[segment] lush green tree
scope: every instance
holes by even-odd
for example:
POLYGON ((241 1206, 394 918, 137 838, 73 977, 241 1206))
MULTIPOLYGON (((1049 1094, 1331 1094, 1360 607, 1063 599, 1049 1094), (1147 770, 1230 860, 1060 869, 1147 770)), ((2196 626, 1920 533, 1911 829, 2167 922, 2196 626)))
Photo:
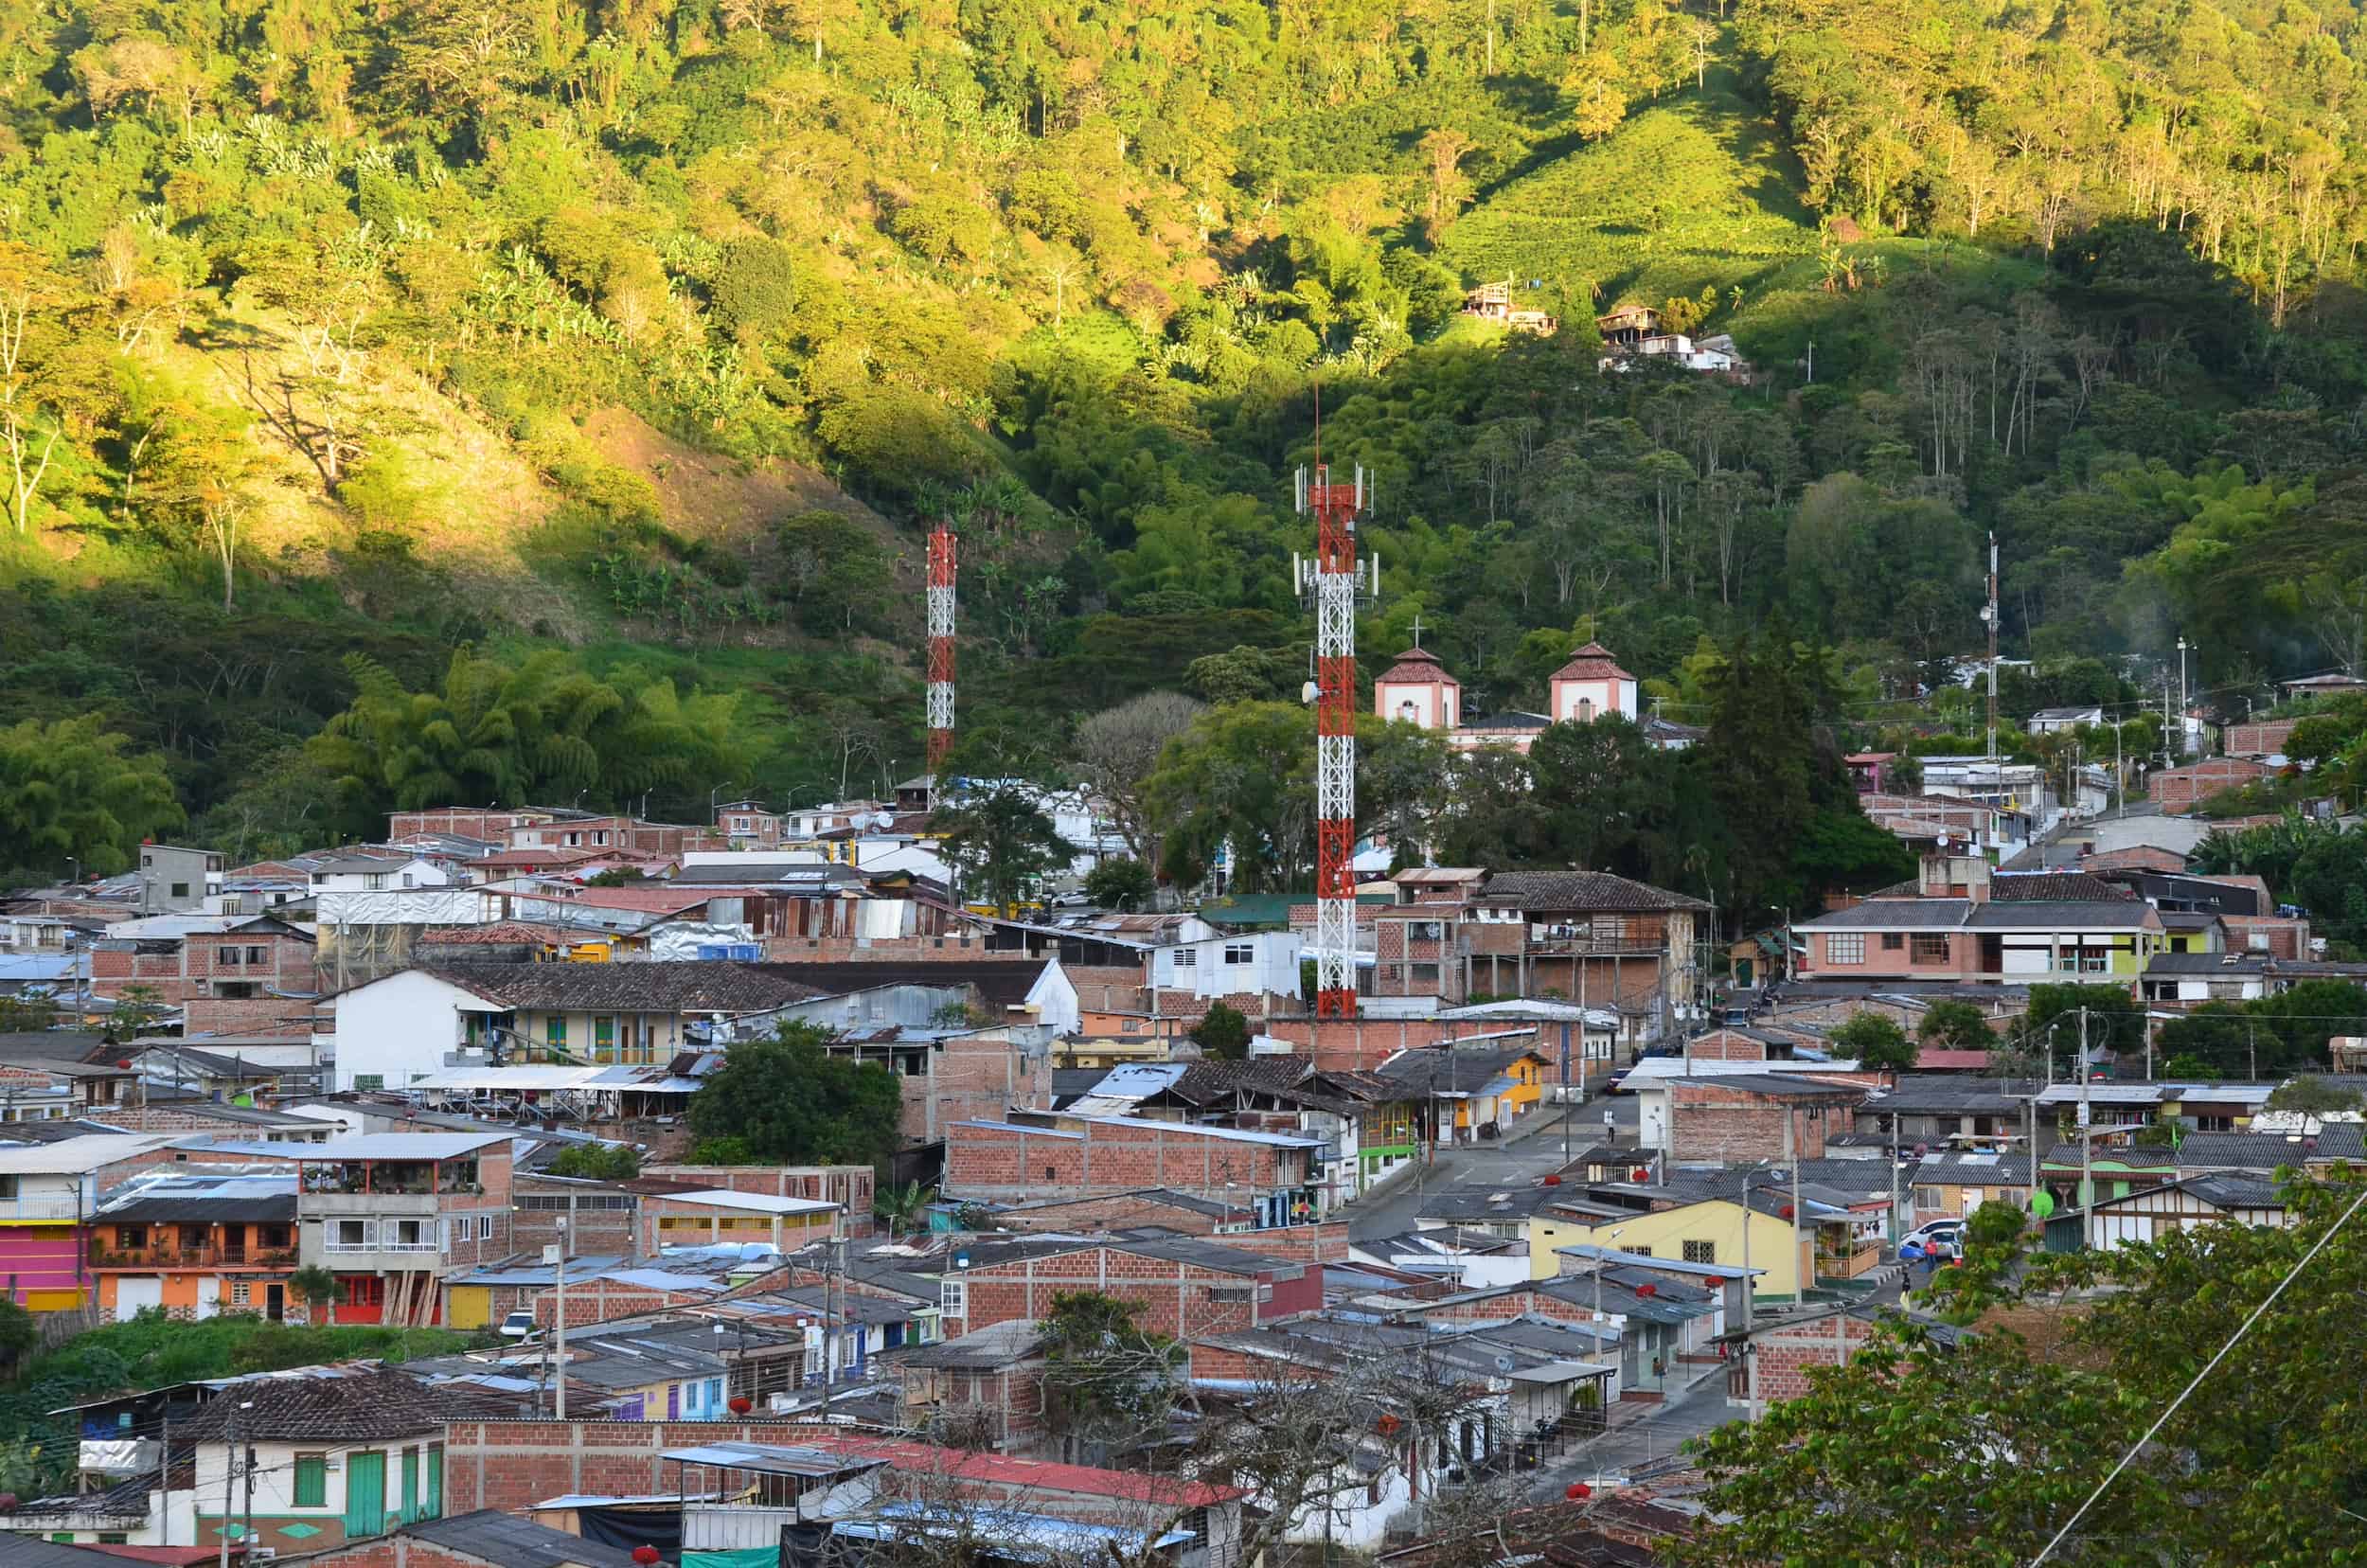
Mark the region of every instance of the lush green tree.
POLYGON ((378 828, 385 811, 464 801, 501 804, 593 796, 609 805, 636 799, 648 791, 680 788, 685 795, 703 797, 707 780, 739 774, 742 744, 734 730, 735 698, 718 694, 680 695, 669 680, 596 679, 561 651, 547 650, 511 665, 463 649, 454 652, 439 688, 412 692, 385 668, 357 654, 346 664, 360 691, 350 707, 329 723, 308 749, 334 775, 351 809, 378 828))
POLYGON ((555 1176, 608 1181, 627 1181, 639 1177, 641 1164, 639 1154, 629 1146, 614 1144, 592 1144, 568 1147, 553 1157, 543 1167, 546 1173, 555 1176))
POLYGON ((960 897, 1007 913, 1035 900, 1038 879, 1065 866, 1075 854, 1028 790, 999 785, 971 791, 952 803, 938 807, 928 823, 956 876, 960 897))
POLYGON ((2107 985, 2049 984, 2031 987, 2029 1005, 2019 1029, 2019 1040, 2042 1053, 2051 1052, 2056 1067, 2053 1076, 2075 1080, 2085 1075, 2077 1057, 2083 1040, 2091 1052, 2101 1047, 2125 1055, 2144 1052, 2147 1025, 2144 1011, 2126 988, 2107 985))
POLYGON ((1252 1032, 1247 1018, 1239 1011, 1221 1001, 1212 1003, 1189 1035, 1207 1058, 1218 1060, 1237 1060, 1246 1058, 1252 1032))
POLYGON ((2190 1054, 2178 1054, 2170 1057, 2163 1062, 2162 1072, 2164 1078, 2172 1080, 2203 1081, 2216 1080, 2224 1076, 2218 1067, 2199 1057, 2190 1054))
POLYGON ((44 877, 65 874, 69 860, 79 861, 83 875, 112 875, 127 868, 140 841, 182 824, 183 814, 160 757, 133 752, 127 737, 106 731, 95 717, 43 723, 29 720, 0 730, 0 876, 44 877))
POLYGON ((689 1100, 688 1122, 702 1144, 737 1145, 749 1158, 726 1163, 804 1164, 877 1163, 891 1155, 901 1143, 901 1091, 896 1075, 878 1061, 858 1061, 828 1050, 832 1032, 818 1025, 793 1022, 782 1024, 773 1039, 738 1042, 689 1100))
POLYGON ((1888 1013, 1862 1009, 1830 1031, 1828 1037, 1838 1050, 1857 1060, 1861 1067, 1895 1072, 1913 1070, 1919 1052, 1919 1046, 1888 1013))
POLYGON ((1972 1003, 1950 998, 1933 1002, 1925 1011, 1917 1028, 1917 1039, 1927 1047, 1950 1050, 1987 1049, 1995 1043, 1996 1036, 1981 1007, 1972 1003))
POLYGON ((1960 1339, 1895 1320, 1843 1367, 1812 1371, 1807 1395, 1772 1405, 1761 1420, 1718 1428, 1704 1441, 1701 1462, 1712 1478, 1709 1523, 1676 1555, 1698 1564, 1873 1561, 1921 1564, 2032 1561, 2069 1527, 2058 1560, 2117 1563, 2319 1559, 2342 1553, 2365 1451, 2309 1368, 2344 1364, 2362 1335, 2345 1299, 2367 1279, 2367 1234, 2338 1224, 2359 1196, 2356 1179, 2289 1186, 2290 1228, 2224 1222, 2115 1250, 2032 1258, 2020 1213, 1997 1204, 2007 1239, 1975 1236, 1969 1253, 1997 1266, 1944 1270, 1932 1292, 1944 1305, 1985 1300, 2022 1309, 1960 1339), (2311 1462, 2271 1476, 2246 1456, 2304 1440, 2311 1462), (2075 1315, 2050 1303, 2063 1291, 2105 1284, 2075 1315), (2054 1347, 2025 1340, 2015 1325, 2047 1325, 2054 1347), (2279 1289, 2307 1257, 2302 1289, 2279 1289), (2223 1345, 2226 1357, 2208 1377, 2196 1376, 2223 1345), (2128 1452, 2166 1414, 2159 1436, 2128 1452), (2276 1292, 2274 1309, 2247 1321, 2276 1292))
POLYGON ((1130 857, 1111 857, 1100 860, 1085 877, 1082 891, 1089 901, 1099 908, 1131 911, 1148 909, 1155 893, 1155 879, 1148 864, 1130 857))
POLYGON ((1184 1351, 1175 1340, 1137 1325, 1138 1304, 1092 1291, 1056 1292, 1040 1327, 1046 1365, 1044 1383, 1054 1425, 1072 1457, 1100 1459, 1116 1451, 1162 1435, 1184 1391, 1184 1351))
POLYGON ((2332 1084, 2315 1076, 2302 1076, 2280 1085, 2266 1103, 2269 1110, 2317 1115, 2358 1112, 2363 1098, 2358 1091, 2332 1084))

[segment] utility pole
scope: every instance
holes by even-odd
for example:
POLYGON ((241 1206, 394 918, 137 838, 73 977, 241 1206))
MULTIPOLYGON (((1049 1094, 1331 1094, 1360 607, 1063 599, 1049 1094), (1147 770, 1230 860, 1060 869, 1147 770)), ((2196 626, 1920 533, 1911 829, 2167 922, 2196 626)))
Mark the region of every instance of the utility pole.
POLYGON ((160 1417, 160 1457, 158 1492, 163 1501, 160 1544, 169 1546, 170 1522, 170 1426, 169 1414, 160 1417))
POLYGON ((1747 1333, 1754 1325, 1754 1277, 1752 1271, 1751 1245, 1753 1211, 1750 1201, 1753 1169, 1746 1169, 1743 1178, 1741 1200, 1742 1216, 1743 1326, 1747 1333))
POLYGON ((2178 754, 2182 760, 2187 755, 2187 717, 2190 702, 2186 657, 2189 645, 2182 634, 2178 640, 2179 661, 2179 699, 2180 703, 2178 754))
POLYGON ((1997 757, 1997 685, 1999 608, 1998 601, 1998 545, 1992 530, 1988 535, 1987 602, 1983 614, 1987 632, 1986 716, 1985 756, 1995 769, 1997 757))
POLYGON ((553 1377, 555 1419, 566 1421, 566 1343, 567 1314, 565 1278, 566 1274, 568 1225, 564 1216, 555 1221, 559 1240, 556 1247, 557 1258, 555 1345, 553 1377))
POLYGON ((2087 1056, 2087 1036, 2088 1007, 2079 1008, 2080 1073, 2081 1096, 2077 1117, 2082 1148, 2081 1206, 2084 1211, 2092 1204, 2092 1126, 2090 1086, 2091 1078, 2087 1056))
POLYGON ((1895 1257, 1898 1242, 1898 1165, 1899 1114, 1895 1108, 1892 1114, 1892 1134, 1890 1151, 1890 1179, 1889 1240, 1895 1257))
POLYGON ((1800 1178, 1795 1127, 1799 1111, 1786 1107, 1786 1151, 1790 1164, 1791 1188, 1790 1226, 1791 1265, 1795 1273, 1794 1303, 1805 1306, 1805 1294, 1813 1277, 1812 1267, 1803 1277, 1799 1258, 1801 1214, 1800 1178))
POLYGON ((2038 1095, 2034 1092, 2025 1097, 2026 1132, 2025 1139, 2027 1188, 2025 1213, 2035 1206, 2035 1201, 2038 1188, 2039 1160, 2036 1143, 2036 1117, 2038 1095))
POLYGON ((231 1522, 234 1506, 234 1481, 241 1450, 240 1412, 252 1408, 252 1401, 241 1401, 231 1408, 225 1421, 225 1445, 220 1559, 221 1568, 229 1568, 232 1529, 231 1522))

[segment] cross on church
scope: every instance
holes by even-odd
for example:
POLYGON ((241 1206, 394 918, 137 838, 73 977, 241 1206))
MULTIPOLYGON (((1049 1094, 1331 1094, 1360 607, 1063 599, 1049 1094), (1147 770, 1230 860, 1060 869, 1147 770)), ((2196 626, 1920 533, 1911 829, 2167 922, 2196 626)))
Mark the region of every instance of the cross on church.
POLYGON ((1418 611, 1413 621, 1413 644, 1417 649, 1421 647, 1422 619, 1418 611))

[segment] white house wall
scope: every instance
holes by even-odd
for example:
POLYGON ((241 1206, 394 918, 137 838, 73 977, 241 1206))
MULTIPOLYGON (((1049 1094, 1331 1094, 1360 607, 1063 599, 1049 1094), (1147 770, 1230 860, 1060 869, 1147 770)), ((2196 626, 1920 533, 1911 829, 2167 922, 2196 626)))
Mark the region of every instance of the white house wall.
POLYGON ((375 1076, 388 1088, 401 1087, 443 1067, 445 1055, 461 1044, 460 1015, 465 1012, 490 1014, 504 1009, 420 971, 404 971, 338 996, 334 1002, 336 1019, 334 1089, 351 1091, 358 1077, 375 1076))

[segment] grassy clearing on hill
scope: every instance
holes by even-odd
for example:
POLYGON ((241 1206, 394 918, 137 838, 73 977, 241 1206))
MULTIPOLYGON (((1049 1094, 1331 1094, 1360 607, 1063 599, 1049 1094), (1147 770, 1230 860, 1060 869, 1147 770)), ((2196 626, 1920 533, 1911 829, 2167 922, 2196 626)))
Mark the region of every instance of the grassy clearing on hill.
POLYGON ((1735 95, 1730 72, 1713 72, 1707 92, 1683 89, 1666 102, 1642 110, 1607 139, 1539 164, 1477 205, 1448 231, 1439 253, 1471 276, 1533 278, 1573 289, 1593 286, 1603 308, 1628 298, 1653 302, 1714 286, 1723 298, 1737 284, 1749 294, 1788 263, 1816 255, 1816 222, 1798 200, 1799 171, 1770 124, 1735 95))

